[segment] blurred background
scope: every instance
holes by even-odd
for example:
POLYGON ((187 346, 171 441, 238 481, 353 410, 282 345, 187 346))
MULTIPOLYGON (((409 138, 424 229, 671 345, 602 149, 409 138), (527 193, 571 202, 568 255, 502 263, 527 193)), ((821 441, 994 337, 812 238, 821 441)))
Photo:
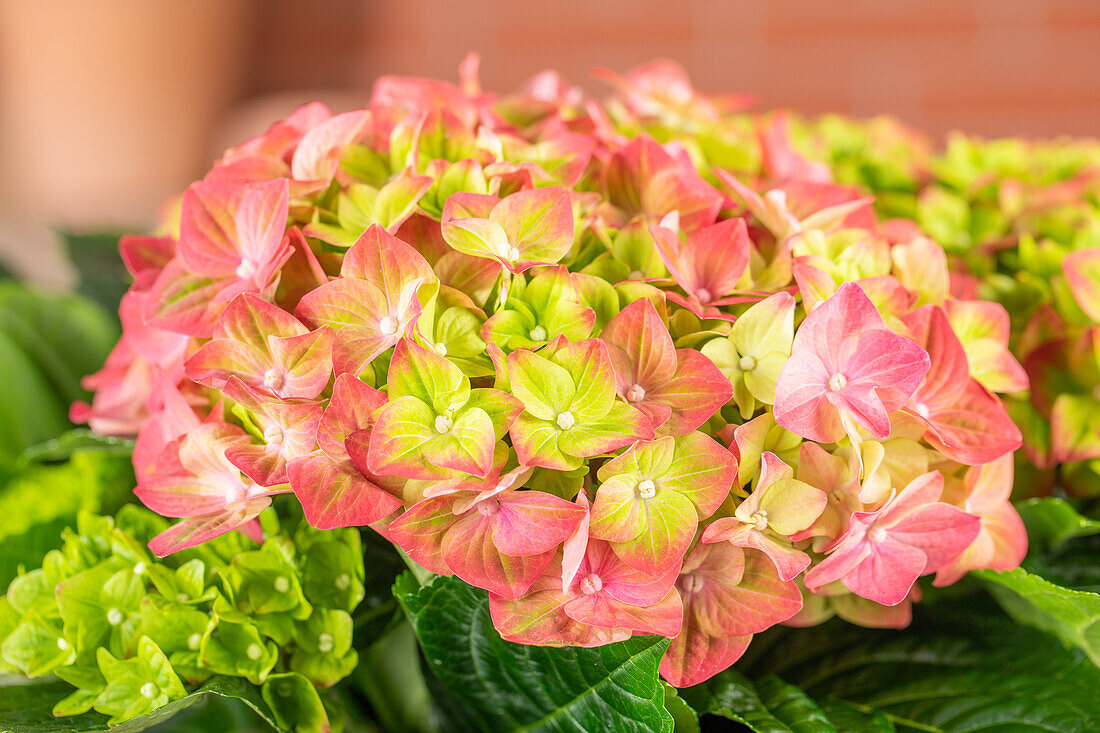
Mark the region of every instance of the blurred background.
POLYGON ((259 131, 301 102, 318 98, 339 109, 365 105, 372 79, 387 72, 455 79, 458 62, 468 50, 480 51, 482 81, 489 90, 509 90, 537 71, 552 66, 597 94, 603 87, 587 74, 596 65, 622 71, 659 56, 681 62, 702 91, 745 91, 759 98, 758 108, 785 107, 808 113, 837 112, 860 116, 889 113, 935 136, 954 129, 990 136, 1100 135, 1100 3, 1095 0, 770 0, 766 3, 735 0, 559 0, 551 3, 508 0, 311 0, 0 0, 0 261, 17 274, 48 286, 65 287, 72 275, 57 249, 55 231, 138 230, 151 224, 160 202, 203 174, 221 149, 259 131))

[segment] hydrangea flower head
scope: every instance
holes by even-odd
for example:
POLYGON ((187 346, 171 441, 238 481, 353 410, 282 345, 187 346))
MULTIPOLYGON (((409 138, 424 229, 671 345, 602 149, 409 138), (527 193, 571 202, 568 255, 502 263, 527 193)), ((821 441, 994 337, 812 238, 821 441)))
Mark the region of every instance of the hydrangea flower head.
POLYGON ((749 155, 711 160, 701 136, 726 125, 737 100, 698 95, 677 68, 661 63, 615 78, 616 96, 603 105, 553 76, 541 76, 512 96, 483 95, 470 65, 461 84, 384 77, 364 110, 336 115, 311 104, 225 155, 203 180, 190 186, 164 238, 125 238, 120 246, 135 281, 123 304, 124 339, 90 383, 96 398, 73 412, 101 431, 138 435, 136 495, 157 513, 182 520, 150 543, 162 555, 237 529, 263 540, 257 516, 275 494, 293 494, 315 528, 370 526, 433 574, 454 575, 487 591, 493 622, 504 638, 527 644, 593 646, 648 633, 672 639, 660 671, 673 685, 695 685, 738 659, 754 635, 778 623, 812 624, 834 613, 868 625, 904 624, 923 574, 948 584, 972 568, 1016 565, 1024 539, 1006 493, 1005 464, 1021 439, 994 390, 1018 389, 1025 376, 1005 349, 1003 311, 983 300, 953 297, 945 250, 915 228, 881 227, 867 198, 797 153, 782 116, 749 128, 749 155))

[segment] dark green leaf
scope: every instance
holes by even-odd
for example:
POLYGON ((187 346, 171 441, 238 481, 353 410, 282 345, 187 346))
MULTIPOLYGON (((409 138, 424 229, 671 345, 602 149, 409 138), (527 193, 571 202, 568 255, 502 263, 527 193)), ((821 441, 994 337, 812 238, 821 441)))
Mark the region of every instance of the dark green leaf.
POLYGON ((774 676, 765 677, 755 684, 731 668, 696 686, 681 690, 681 696, 695 711, 722 716, 743 724, 756 733, 837 733, 837 729, 813 700, 795 687, 774 676))
POLYGON ((1095 592, 1100 592, 1100 534, 1069 541, 1056 551, 1048 554, 1036 554, 1026 559, 1022 567, 1064 587, 1095 592))
POLYGON ((985 570, 975 573, 989 584, 990 591, 1009 615, 1019 623, 1032 626, 1052 634, 1068 645, 1082 649, 1100 667, 1100 594, 1064 588, 1021 568, 1003 572, 985 570))
POLYGON ((17 460, 26 448, 59 435, 71 427, 67 415, 67 403, 56 391, 38 365, 14 337, 0 323, 0 396, 0 479, 15 470, 17 460))
MULTIPOLYGON (((34 362, 65 406, 86 395, 80 384, 81 378, 99 368, 119 337, 119 325, 107 312, 90 301, 73 295, 40 293, 13 283, 1 283, 0 288, 0 328, 8 334, 34 362)), ((56 436, 48 435, 33 442, 38 442, 56 436)), ((15 386, 4 383, 3 387, 9 389, 15 386)))
POLYGON ((594 649, 558 649, 520 645, 503 641, 493 627, 489 616, 487 594, 454 578, 435 578, 432 583, 421 588, 410 572, 399 577, 394 592, 410 620, 431 669, 446 690, 471 713, 470 724, 487 731, 658 731, 672 733, 673 718, 663 707, 664 692, 656 670, 668 642, 661 637, 640 637, 594 649))
POLYGON ((437 729, 432 713, 431 697, 422 673, 416 637, 410 625, 399 614, 395 623, 361 654, 359 665, 353 673, 354 683, 366 697, 374 716, 385 730, 413 733, 431 733, 437 729))
POLYGON ((857 707, 848 703, 833 701, 825 701, 820 703, 821 710, 825 713, 829 720, 839 732, 858 731, 862 733, 895 733, 897 729, 885 715, 857 707))
POLYGON ((131 278, 119 255, 118 244, 120 234, 111 232, 91 233, 60 232, 66 251, 78 277, 78 292, 96 302, 111 312, 115 312, 131 278))
POLYGON ((1082 516, 1070 502, 1057 497, 1031 498, 1016 505, 1017 510, 1027 526, 1031 547, 1057 548, 1069 539, 1090 535, 1100 534, 1100 521, 1082 516))
POLYGON ((700 733, 700 727, 699 716, 691 706, 679 696, 679 690, 663 682, 664 698, 664 707, 674 719, 674 733, 700 733))
POLYGON ((885 716, 899 731, 923 731, 927 733, 1030 732, 1084 733, 1095 730, 1095 722, 1100 719, 1100 672, 1081 651, 1065 649, 1057 640, 1039 631, 1010 624, 990 601, 976 596, 970 604, 922 609, 914 626, 903 632, 867 630, 836 621, 811 629, 770 631, 760 635, 738 668, 749 677, 777 674, 800 687, 826 710, 839 703, 855 711, 885 716))

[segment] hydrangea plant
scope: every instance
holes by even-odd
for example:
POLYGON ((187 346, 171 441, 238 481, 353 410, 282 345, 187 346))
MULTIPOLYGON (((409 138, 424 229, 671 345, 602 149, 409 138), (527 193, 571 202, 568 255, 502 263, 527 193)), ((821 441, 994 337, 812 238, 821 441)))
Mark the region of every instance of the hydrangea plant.
MULTIPOLYGON (((723 122, 736 99, 701 96, 665 65, 613 78, 621 93, 601 107, 551 73, 506 97, 482 92, 474 65, 464 64, 461 84, 387 77, 377 82, 368 108, 339 114, 312 103, 229 152, 183 194, 158 236, 125 236, 119 248, 135 280, 121 307, 125 334, 103 370, 89 381, 96 397, 73 414, 104 433, 136 434, 137 495, 151 510, 181 520, 149 542, 158 557, 188 551, 234 530, 276 546, 258 519, 276 494, 293 493, 317 529, 368 525, 403 550, 415 566, 486 589, 493 622, 504 639, 527 644, 588 647, 654 633, 670 638, 660 671, 676 687, 699 683, 738 660, 754 634, 781 623, 810 626, 836 614, 865 626, 906 626, 923 574, 946 586, 973 568, 1013 568, 1024 556, 1027 535, 1007 499, 1020 433, 985 375, 1018 370, 1003 333, 958 325, 1005 317, 1000 305, 952 293, 945 250, 914 227, 901 231, 876 220, 873 199, 832 181, 828 169, 796 155, 781 131, 762 137, 763 175, 748 172, 756 159, 742 148, 745 128, 723 122)), ((270 607, 279 623, 258 628, 238 606, 224 621, 255 633, 257 679, 271 654, 258 640, 307 623, 306 655, 321 645, 299 608, 270 607)), ((228 585, 271 574, 258 565, 225 573, 228 585)), ((251 612, 276 599, 248 599, 251 612)))

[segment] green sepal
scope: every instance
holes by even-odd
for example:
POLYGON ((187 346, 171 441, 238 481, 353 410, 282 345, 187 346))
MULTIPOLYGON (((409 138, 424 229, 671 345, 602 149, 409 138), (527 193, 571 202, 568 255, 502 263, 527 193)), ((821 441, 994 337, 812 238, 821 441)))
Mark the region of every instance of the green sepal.
POLYGON ((262 684, 278 660, 278 647, 274 642, 265 640, 253 623, 241 623, 216 617, 209 622, 201 643, 199 652, 201 663, 213 673, 244 677, 254 684, 262 684))
POLYGON ((300 733, 327 733, 330 729, 330 724, 323 704, 316 690, 310 682, 298 674, 292 672, 271 675, 262 686, 262 697, 271 710, 277 724, 284 730, 293 730, 300 733))
POLYGON ((294 638, 298 645, 290 660, 291 669, 301 674, 318 686, 329 687, 350 674, 358 662, 358 653, 351 648, 353 627, 352 617, 346 611, 320 608, 315 610, 309 619, 298 623, 294 638))
POLYGON ((93 705, 98 712, 111 716, 111 725, 148 713, 186 695, 186 691, 163 652, 147 636, 139 639, 137 656, 127 659, 119 659, 103 648, 97 650, 97 664, 107 684, 93 705))

